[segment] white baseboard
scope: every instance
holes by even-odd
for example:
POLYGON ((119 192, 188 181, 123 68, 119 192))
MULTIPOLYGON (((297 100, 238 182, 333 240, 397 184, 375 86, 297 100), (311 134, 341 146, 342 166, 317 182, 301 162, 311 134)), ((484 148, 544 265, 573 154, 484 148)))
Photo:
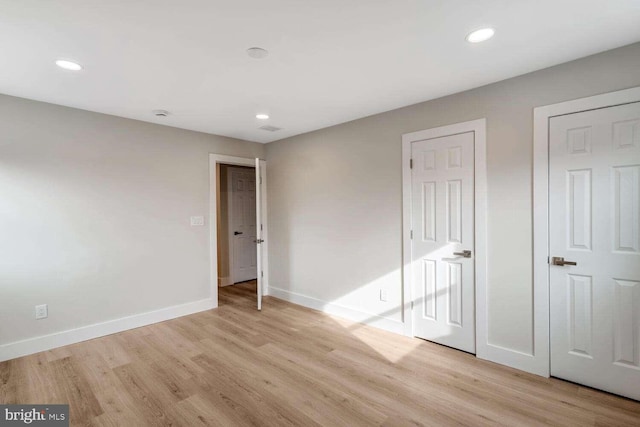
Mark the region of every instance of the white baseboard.
POLYGON ((271 286, 269 289, 269 295, 292 303, 317 310, 332 315, 368 325, 391 332, 403 335, 405 334, 403 323, 379 316, 378 315, 364 312, 347 307, 332 303, 323 301, 315 298, 292 292, 271 286))
POLYGON ((125 317, 91 325, 16 342, 0 345, 0 362, 31 354, 104 336, 147 325, 211 309, 217 306, 216 302, 209 298, 201 300, 125 317))

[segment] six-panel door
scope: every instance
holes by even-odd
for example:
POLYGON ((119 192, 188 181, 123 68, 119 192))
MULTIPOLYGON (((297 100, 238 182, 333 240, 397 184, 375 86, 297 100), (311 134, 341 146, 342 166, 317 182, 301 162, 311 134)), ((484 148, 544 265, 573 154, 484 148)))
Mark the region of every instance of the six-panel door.
POLYGON ((555 117, 550 120, 549 197, 550 257, 560 257, 577 265, 550 265, 550 305, 551 371, 552 375, 640 400, 640 102, 626 105, 555 117))
POLYGON ((257 278, 257 257, 255 240, 257 235, 256 222, 256 179, 254 170, 246 168, 230 168, 231 177, 230 182, 232 188, 230 214, 231 219, 233 270, 233 282, 237 283, 257 278))
POLYGON ((475 282, 473 253, 474 249, 474 132, 460 134, 426 140, 412 143, 412 212, 411 216, 413 236, 412 241, 412 278, 414 301, 413 314, 413 335, 475 354, 475 282), (467 258, 463 254, 465 250, 471 252, 467 258))

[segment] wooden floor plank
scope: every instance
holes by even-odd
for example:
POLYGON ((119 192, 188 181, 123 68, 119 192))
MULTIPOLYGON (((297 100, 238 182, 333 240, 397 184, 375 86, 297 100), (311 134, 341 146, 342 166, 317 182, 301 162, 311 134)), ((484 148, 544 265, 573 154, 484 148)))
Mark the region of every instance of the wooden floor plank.
POLYGON ((256 281, 220 288, 220 308, 0 363, 0 403, 71 403, 71 425, 118 426, 430 426, 548 425, 559 426, 640 426, 640 403, 558 379, 547 379, 475 358, 468 354, 425 341, 397 335, 265 296, 262 312, 256 311, 256 281))

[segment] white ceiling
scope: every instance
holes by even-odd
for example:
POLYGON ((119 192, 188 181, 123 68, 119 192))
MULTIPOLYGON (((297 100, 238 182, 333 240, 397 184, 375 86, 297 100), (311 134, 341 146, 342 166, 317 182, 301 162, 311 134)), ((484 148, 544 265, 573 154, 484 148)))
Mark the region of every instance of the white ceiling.
POLYGON ((0 0, 0 92, 7 94, 188 129, 261 142, 268 142, 468 89, 627 44, 640 40, 640 0, 185 0, 0 0), (486 43, 471 45, 463 39, 469 31, 488 25, 496 28, 496 36, 486 43), (59 69, 53 64, 57 58, 73 59, 85 66, 79 74, 59 69), (244 50, 257 45, 271 52, 266 60, 249 59, 244 50), (152 109, 167 109, 173 114, 160 120, 151 114, 152 109), (284 129, 273 134, 256 129, 264 123, 284 129), (254 119, 257 112, 267 112, 271 117, 267 122, 254 119))

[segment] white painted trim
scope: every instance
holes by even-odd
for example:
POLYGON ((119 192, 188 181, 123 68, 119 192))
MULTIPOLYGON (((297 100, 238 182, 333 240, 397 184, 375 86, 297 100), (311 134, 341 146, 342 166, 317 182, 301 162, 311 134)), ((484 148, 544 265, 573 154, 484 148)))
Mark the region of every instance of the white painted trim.
POLYGON ((267 198, 268 194, 267 189, 267 165, 266 161, 261 160, 261 169, 260 169, 262 181, 262 192, 261 196, 262 200, 262 207, 261 212, 263 221, 262 238, 263 242, 262 253, 262 270, 264 274, 262 284, 262 289, 263 295, 269 295, 269 271, 268 246, 269 242, 268 229, 268 212, 267 205, 268 207, 267 198))
POLYGON ((411 311, 412 292, 411 273, 411 242, 410 233, 412 228, 411 219, 411 170, 409 164, 411 157, 411 142, 470 132, 474 132, 475 180, 475 256, 474 254, 476 279, 475 285, 476 293, 476 352, 478 357, 484 358, 488 355, 487 300, 486 296, 487 290, 487 184, 486 147, 486 118, 405 134, 402 137, 403 205, 403 311, 404 335, 413 336, 413 329, 411 311))
POLYGON ((272 287, 270 290, 270 296, 309 308, 321 311, 327 314, 339 317, 378 328, 384 330, 398 334, 404 334, 404 327, 403 323, 374 314, 357 310, 337 304, 323 301, 315 298, 278 288, 272 287))
POLYGON ((403 333, 407 336, 413 336, 412 315, 412 305, 413 299, 411 281, 412 274, 411 259, 411 231, 412 227, 411 218, 411 170, 410 166, 411 158, 411 140, 405 135, 402 136, 402 174, 403 198, 402 221, 402 248, 403 270, 402 279, 403 283, 402 302, 402 308, 404 329, 403 333))
MULTIPOLYGON (((217 203, 216 192, 218 176, 217 178, 216 164, 236 165, 241 166, 255 167, 255 158, 248 158, 222 155, 209 153, 209 174, 210 180, 209 191, 210 243, 210 251, 209 255, 210 265, 210 286, 211 298, 214 302, 216 308, 218 305, 218 277, 217 254, 217 203)), ((265 269, 265 277, 268 282, 268 271, 265 269)), ((268 247, 266 244, 262 251, 268 252, 268 247)), ((265 229, 268 227, 265 221, 265 229)), ((264 188, 266 189, 266 183, 264 188)))
POLYGON ((210 299, 205 299, 198 301, 192 302, 134 315, 60 332, 11 343, 0 345, 0 362, 60 347, 144 326, 211 309, 215 307, 214 301, 210 299))
MULTIPOLYGON (((255 160, 255 192, 255 206, 257 219, 256 222, 256 238, 259 242, 262 239, 262 231, 261 226, 263 221, 262 208, 262 178, 261 167, 264 162, 257 158, 255 160)), ((262 266, 263 262, 263 247, 260 242, 256 245, 257 264, 256 262, 257 270, 256 268, 257 281, 257 306, 258 310, 262 310, 263 286, 262 266)))
POLYGON ((548 185, 549 163, 549 121, 553 117, 608 107, 640 101, 640 87, 628 89, 535 108, 534 113, 533 179, 533 246, 534 314, 534 352, 531 372, 548 377, 550 373, 550 335, 549 312, 549 270, 548 260, 549 254, 549 208, 548 204, 549 190, 548 185))

